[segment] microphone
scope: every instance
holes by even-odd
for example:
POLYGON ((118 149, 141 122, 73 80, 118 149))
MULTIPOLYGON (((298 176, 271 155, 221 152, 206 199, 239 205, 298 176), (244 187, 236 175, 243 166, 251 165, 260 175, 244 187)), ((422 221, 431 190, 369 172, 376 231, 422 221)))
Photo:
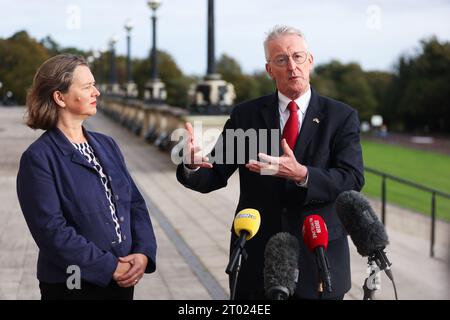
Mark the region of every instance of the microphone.
POLYGON ((329 264, 325 254, 328 243, 328 233, 326 225, 321 216, 317 215, 310 215, 305 218, 302 229, 302 233, 304 241, 308 249, 316 254, 316 260, 319 272, 320 282, 318 291, 322 294, 324 287, 327 292, 332 292, 331 277, 329 270, 329 264))
POLYGON ((243 252, 246 241, 250 240, 258 231, 260 226, 260 215, 258 210, 254 209, 247 208, 242 210, 235 216, 234 223, 234 230, 237 236, 239 237, 235 243, 234 249, 231 255, 229 263, 226 269, 226 274, 230 274, 233 272, 236 263, 238 259, 243 252))
POLYGON ((263 273, 264 279, 264 287, 266 296, 272 300, 286 300, 294 294, 299 274, 298 264, 299 254, 299 243, 297 238, 289 233, 285 232, 281 232, 272 236, 266 244, 264 255, 264 269, 263 273))
POLYGON ((352 190, 343 192, 336 198, 336 209, 338 216, 356 247, 359 254, 364 257, 368 257, 370 261, 375 261, 380 270, 384 270, 389 278, 394 280, 390 268, 392 264, 388 259, 384 250, 389 243, 388 237, 384 226, 374 212, 368 200, 360 193, 352 190))

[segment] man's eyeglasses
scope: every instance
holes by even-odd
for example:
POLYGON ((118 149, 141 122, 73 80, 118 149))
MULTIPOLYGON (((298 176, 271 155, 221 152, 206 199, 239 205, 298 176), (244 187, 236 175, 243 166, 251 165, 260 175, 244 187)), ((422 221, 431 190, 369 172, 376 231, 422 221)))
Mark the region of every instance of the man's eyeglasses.
POLYGON ((282 67, 286 66, 287 65, 289 61, 289 57, 292 57, 293 61, 298 65, 302 64, 306 61, 308 53, 303 51, 299 51, 292 54, 291 56, 287 55, 279 55, 274 58, 275 59, 269 60, 268 59, 268 63, 272 61, 275 65, 282 67))

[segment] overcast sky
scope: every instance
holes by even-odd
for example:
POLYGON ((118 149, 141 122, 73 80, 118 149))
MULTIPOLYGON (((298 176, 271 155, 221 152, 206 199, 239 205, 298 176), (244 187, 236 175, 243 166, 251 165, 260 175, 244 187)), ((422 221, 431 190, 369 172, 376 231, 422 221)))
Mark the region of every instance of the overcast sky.
MULTIPOLYGON (((419 46, 419 40, 435 35, 442 41, 450 41, 450 0, 383 0, 377 1, 355 0, 340 1, 310 0, 215 0, 216 40, 216 58, 225 53, 237 59, 246 73, 263 69, 265 61, 262 44, 266 32, 275 24, 288 24, 303 30, 317 65, 335 59, 345 62, 356 61, 366 70, 391 70, 398 57, 404 53, 413 53, 419 46)), ((141 58, 147 56, 151 45, 150 11, 145 0, 0 0, 0 38, 6 38, 23 28, 33 37, 40 40, 48 34, 64 47, 72 46, 84 49, 102 49, 114 33, 119 39, 116 49, 119 54, 126 54, 125 32, 123 26, 127 18, 131 18, 135 24, 132 41, 132 55, 141 58)), ((169 52, 185 73, 201 75, 206 72, 207 0, 163 0, 158 12, 158 48, 169 52)))

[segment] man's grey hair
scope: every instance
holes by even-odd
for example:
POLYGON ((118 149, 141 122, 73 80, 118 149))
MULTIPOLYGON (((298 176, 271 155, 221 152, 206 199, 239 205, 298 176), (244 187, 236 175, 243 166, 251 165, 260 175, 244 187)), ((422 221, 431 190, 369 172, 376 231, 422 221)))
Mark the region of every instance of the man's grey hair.
POLYGON ((269 61, 268 46, 269 41, 273 40, 282 36, 289 35, 296 35, 305 40, 305 46, 306 44, 306 40, 304 34, 299 30, 293 27, 285 25, 275 25, 267 34, 264 43, 264 48, 266 61, 269 61))

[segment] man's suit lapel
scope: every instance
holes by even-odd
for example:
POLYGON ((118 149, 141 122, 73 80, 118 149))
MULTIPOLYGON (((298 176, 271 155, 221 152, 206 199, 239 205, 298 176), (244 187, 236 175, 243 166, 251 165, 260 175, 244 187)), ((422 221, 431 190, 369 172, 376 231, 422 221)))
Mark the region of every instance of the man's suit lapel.
POLYGON ((279 142, 278 140, 279 147, 278 154, 272 150, 271 155, 274 156, 278 156, 282 155, 281 140, 280 122, 280 118, 278 104, 278 92, 276 91, 274 95, 268 97, 268 99, 263 103, 263 107, 260 110, 262 117, 264 120, 265 126, 268 130, 268 136, 272 135, 271 129, 277 129, 279 132, 279 142))
POLYGON ((275 94, 271 96, 269 96, 267 100, 263 103, 263 107, 260 110, 262 116, 266 125, 267 129, 279 129, 279 118, 278 103, 278 99, 277 92, 275 92, 275 94))
POLYGON ((294 153, 298 161, 301 163, 303 158, 304 153, 307 147, 320 125, 324 117, 319 101, 317 93, 311 87, 311 97, 303 123, 294 149, 294 153))

